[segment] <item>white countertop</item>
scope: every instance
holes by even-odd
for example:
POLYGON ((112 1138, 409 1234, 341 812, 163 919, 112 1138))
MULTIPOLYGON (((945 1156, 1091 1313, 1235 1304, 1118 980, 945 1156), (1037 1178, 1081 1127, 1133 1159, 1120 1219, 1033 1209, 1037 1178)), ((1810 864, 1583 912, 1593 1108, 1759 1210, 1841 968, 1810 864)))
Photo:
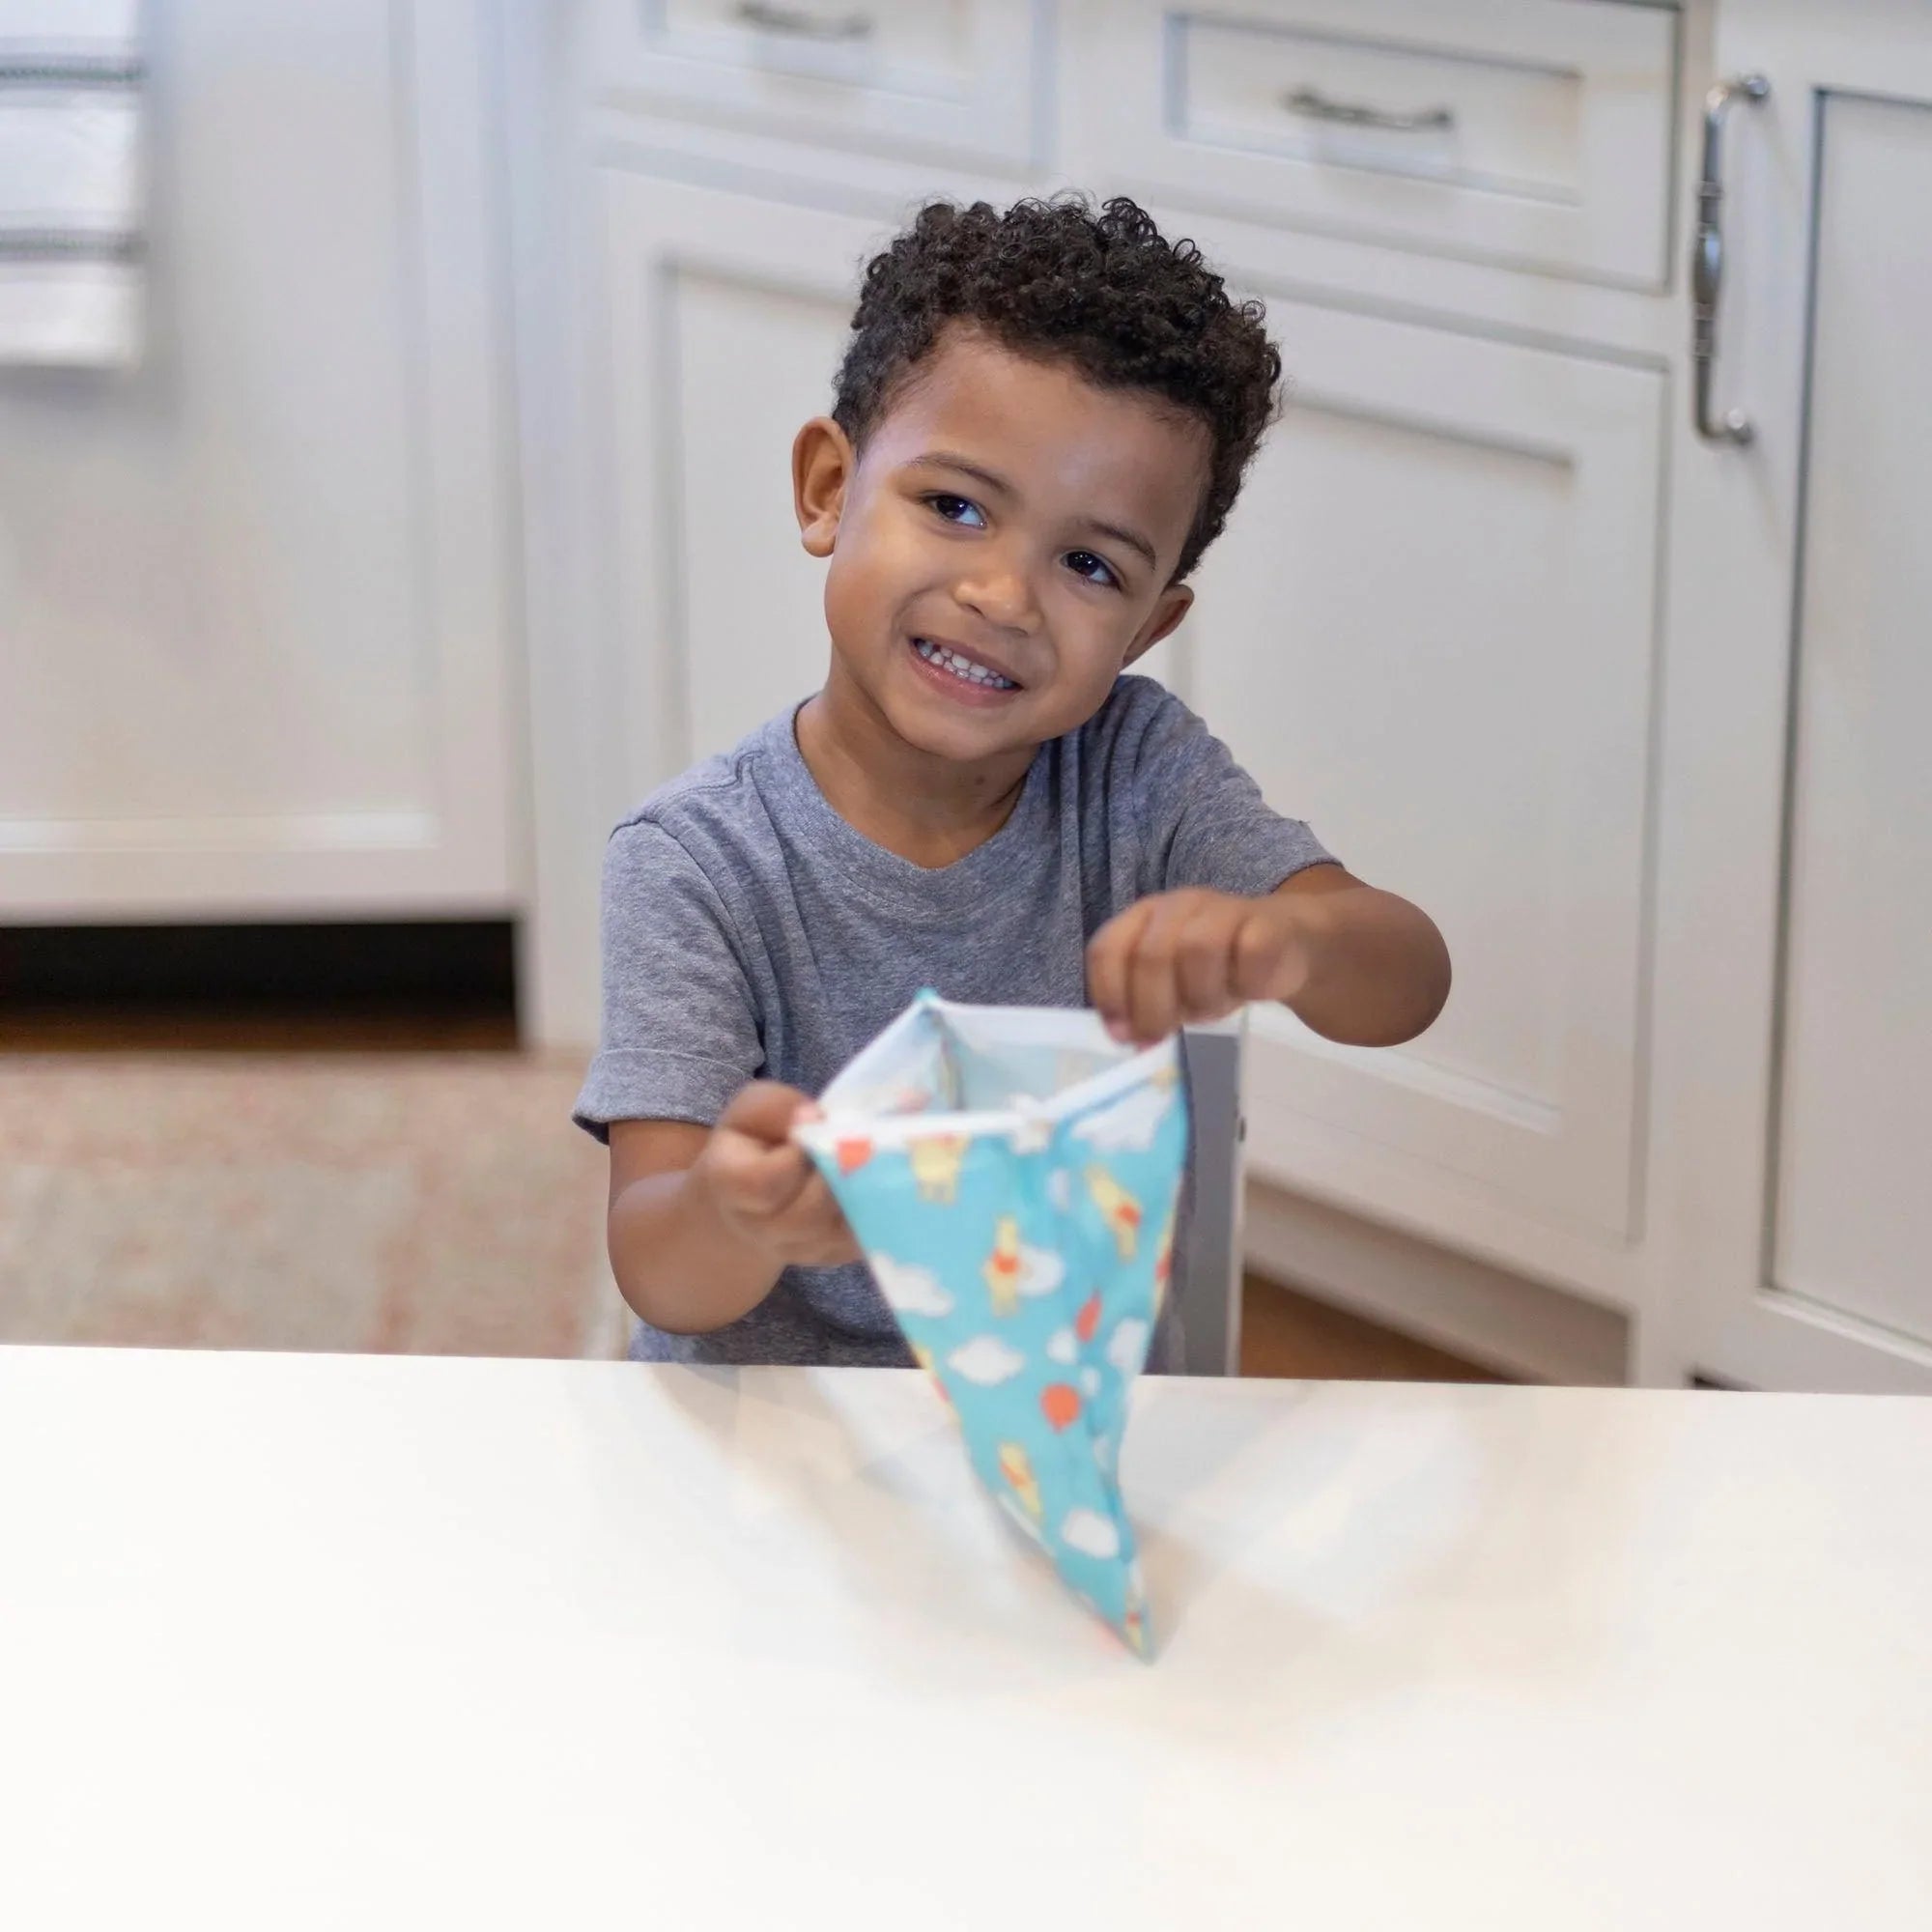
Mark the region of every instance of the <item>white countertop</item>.
POLYGON ((1151 1668, 1131 1659, 980 1501, 939 1403, 918 1376, 861 1372, 668 1373, 625 1365, 0 1350, 0 1925, 301 1926, 1065 1927, 1584 1928, 1924 1928, 1932 1902, 1932 1401, 1267 1382, 1143 1384, 1124 1461, 1166 1652, 1151 1668))

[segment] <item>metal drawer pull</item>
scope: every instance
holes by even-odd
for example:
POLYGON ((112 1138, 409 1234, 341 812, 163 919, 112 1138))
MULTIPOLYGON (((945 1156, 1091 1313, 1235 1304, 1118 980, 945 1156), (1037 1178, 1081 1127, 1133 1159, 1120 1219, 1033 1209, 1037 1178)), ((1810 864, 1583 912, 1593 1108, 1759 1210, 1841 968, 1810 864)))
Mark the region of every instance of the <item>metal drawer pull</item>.
POLYGON ((741 0, 736 10, 739 20, 763 31, 824 42, 848 42, 869 38, 874 30, 874 19, 867 14, 854 13, 837 16, 824 16, 800 8, 778 4, 776 0, 741 0))
POLYGON ((1444 106, 1411 112, 1385 111, 1368 105, 1335 100, 1313 88, 1304 87, 1281 96, 1281 105, 1291 113, 1327 123, 1394 132, 1445 131, 1454 128, 1456 116, 1452 108, 1444 106))
POLYGON ((1754 426, 1744 412, 1733 409, 1719 420, 1713 420, 1711 396, 1724 261, 1719 211, 1722 198, 1721 135, 1731 103, 1740 98, 1752 105, 1764 101, 1770 91, 1769 81, 1758 73, 1716 84, 1706 96, 1697 219, 1690 267, 1692 302, 1693 421, 1699 436, 1714 442, 1746 445, 1754 439, 1754 426))

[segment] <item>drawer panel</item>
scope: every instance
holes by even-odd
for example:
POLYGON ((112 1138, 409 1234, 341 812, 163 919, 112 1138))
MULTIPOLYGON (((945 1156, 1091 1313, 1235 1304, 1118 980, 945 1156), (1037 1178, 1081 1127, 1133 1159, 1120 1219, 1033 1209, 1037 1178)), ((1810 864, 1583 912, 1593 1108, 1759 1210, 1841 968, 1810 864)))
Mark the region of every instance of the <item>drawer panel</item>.
POLYGON ((930 0, 923 5, 891 5, 881 0, 664 0, 655 10, 662 35, 672 39, 713 35, 718 56, 743 65, 812 71, 814 65, 861 55, 889 70, 924 70, 939 85, 971 70, 974 0, 930 0))
POLYGON ((934 158, 1026 167, 1035 158, 1040 24, 1034 0, 597 0, 590 66, 605 104, 747 127, 797 139, 934 158))
POLYGON ((1651 288, 1666 279, 1677 22, 1673 9, 1609 0, 1468 0, 1452 10, 1412 0, 1261 0, 1213 13, 1132 0, 1105 12, 1115 31, 1101 37, 1094 17, 1086 44, 1106 66, 1105 82, 1068 91, 1078 162, 1103 182, 1256 218, 1541 270, 1651 288))

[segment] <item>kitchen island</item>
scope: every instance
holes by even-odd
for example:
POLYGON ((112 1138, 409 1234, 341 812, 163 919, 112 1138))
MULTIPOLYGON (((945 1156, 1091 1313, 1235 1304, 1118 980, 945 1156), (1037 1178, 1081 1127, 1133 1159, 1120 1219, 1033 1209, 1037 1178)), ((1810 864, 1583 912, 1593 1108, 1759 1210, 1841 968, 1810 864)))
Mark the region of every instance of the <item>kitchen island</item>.
POLYGON ((1907 1399, 1153 1379, 1141 1387, 1123 1459, 1162 1648, 1148 1666, 1072 1602, 973 1486, 944 1406, 911 1373, 657 1370, 639 1365, 0 1349, 0 1922, 28 1929, 103 1924, 795 1927, 1310 1926, 1920 1928, 1932 1890, 1932 1403, 1907 1399))

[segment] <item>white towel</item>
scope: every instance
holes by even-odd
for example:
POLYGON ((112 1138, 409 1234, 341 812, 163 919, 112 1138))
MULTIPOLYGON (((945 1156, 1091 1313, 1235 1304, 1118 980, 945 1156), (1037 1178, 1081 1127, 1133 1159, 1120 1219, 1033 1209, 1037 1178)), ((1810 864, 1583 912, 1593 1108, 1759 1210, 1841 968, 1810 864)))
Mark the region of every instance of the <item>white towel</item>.
POLYGON ((141 78, 138 0, 0 0, 0 362, 109 366, 135 361, 141 347, 141 78))

